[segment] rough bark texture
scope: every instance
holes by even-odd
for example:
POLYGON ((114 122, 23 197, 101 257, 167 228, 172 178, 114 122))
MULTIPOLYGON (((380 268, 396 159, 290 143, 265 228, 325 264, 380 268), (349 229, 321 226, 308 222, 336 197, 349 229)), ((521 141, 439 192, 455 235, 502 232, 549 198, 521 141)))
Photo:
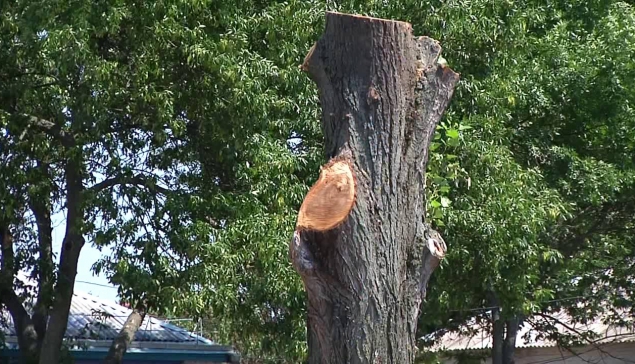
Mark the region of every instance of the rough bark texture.
POLYGON ((103 362, 105 364, 118 364, 122 363, 124 354, 126 353, 128 345, 130 344, 143 321, 145 317, 146 313, 145 307, 139 303, 137 306, 129 316, 123 326, 118 336, 114 339, 107 355, 103 362))
POLYGON ((412 363, 414 359, 416 323, 428 279, 445 253, 446 247, 441 237, 424 223, 425 172, 429 145, 436 126, 448 104, 459 75, 437 63, 441 48, 437 42, 427 37, 414 37, 409 23, 327 12, 325 33, 308 54, 302 67, 317 84, 323 113, 322 117, 326 154, 331 161, 348 161, 355 179, 355 205, 343 222, 332 229, 322 231, 298 226, 290 245, 290 258, 303 280, 308 296, 309 363, 412 363))

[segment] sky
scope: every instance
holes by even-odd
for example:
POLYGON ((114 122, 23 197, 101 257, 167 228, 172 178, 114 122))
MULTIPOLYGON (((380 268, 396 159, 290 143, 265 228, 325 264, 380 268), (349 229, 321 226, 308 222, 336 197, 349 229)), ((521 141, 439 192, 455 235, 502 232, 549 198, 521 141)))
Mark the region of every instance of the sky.
MULTIPOLYGON (((91 270, 92 265, 98 261, 102 256, 108 253, 107 248, 100 252, 88 240, 82 249, 79 259, 76 279, 75 290, 82 291, 103 299, 116 302, 118 300, 116 287, 109 283, 105 276, 95 276, 91 270)), ((65 231, 65 215, 61 212, 52 216, 52 222, 54 227, 52 236, 53 242, 53 250, 57 256, 57 261, 59 264, 59 255, 65 231)))

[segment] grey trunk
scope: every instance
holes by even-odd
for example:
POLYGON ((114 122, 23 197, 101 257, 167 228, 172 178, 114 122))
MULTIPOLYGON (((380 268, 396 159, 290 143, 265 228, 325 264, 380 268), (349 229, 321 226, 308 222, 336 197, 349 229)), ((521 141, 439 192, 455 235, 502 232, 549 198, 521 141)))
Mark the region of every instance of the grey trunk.
POLYGON ((514 364, 514 357, 516 345, 516 340, 521 320, 519 316, 514 316, 516 317, 511 318, 506 321, 506 334, 503 346, 503 364, 514 364))
POLYGON ((84 217, 84 207, 83 196, 84 188, 80 170, 83 164, 81 160, 69 160, 65 169, 67 189, 67 224, 61 250, 58 279, 55 288, 55 295, 50 313, 49 321, 43 341, 40 355, 39 364, 59 364, 62 346, 67 326, 77 271, 78 260, 84 243, 83 231, 84 217))
POLYGON ((304 283, 308 296, 309 364, 378 363, 410 364, 414 362, 417 318, 427 281, 445 252, 443 241, 430 238, 429 227, 424 223, 425 195, 425 175, 429 145, 436 127, 450 100, 459 77, 452 70, 437 63, 441 48, 433 39, 413 36, 411 25, 407 23, 327 12, 325 32, 305 60, 303 67, 317 84, 322 108, 322 120, 327 158, 348 161, 352 167, 356 183, 355 205, 343 223, 328 231, 296 230, 290 246, 290 256, 304 283))
POLYGON ((500 312, 500 308, 497 307, 492 309, 492 336, 493 340, 492 349, 492 364, 503 364, 503 343, 505 336, 505 323, 501 316, 500 312))

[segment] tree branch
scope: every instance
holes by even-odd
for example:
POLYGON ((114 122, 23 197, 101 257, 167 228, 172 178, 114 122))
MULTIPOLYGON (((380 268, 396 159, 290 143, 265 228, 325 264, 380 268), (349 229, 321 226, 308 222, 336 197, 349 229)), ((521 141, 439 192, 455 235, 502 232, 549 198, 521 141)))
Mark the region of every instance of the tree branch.
POLYGON ((2 261, 0 273, 0 302, 6 306, 12 318, 17 336, 20 349, 25 358, 33 359, 37 357, 38 341, 38 337, 31 318, 18 297, 13 288, 13 279, 15 274, 13 264, 14 255, 13 246, 13 241, 7 224, 0 225, 0 245, 2 249, 2 261))
MULTIPOLYGON (((39 345, 38 336, 30 316, 21 303, 19 298, 11 286, 7 286, 4 281, 0 283, 0 300, 8 309, 13 321, 15 330, 18 338, 18 343, 20 350, 25 357, 33 359, 37 357, 39 345)), ((33 362, 28 360, 25 362, 33 362)))
MULTIPOLYGON (((30 207, 35 217, 38 230, 38 247, 39 251, 38 268, 38 294, 33 315, 33 320, 39 339, 43 339, 46 329, 46 319, 48 315, 48 310, 53 300, 54 269, 52 247, 52 227, 50 205, 50 191, 44 191, 45 196, 29 196, 30 207)), ((39 163, 38 167, 44 175, 49 175, 48 165, 39 163)))
MULTIPOLYGON (((28 125, 35 127, 41 131, 61 141, 64 146, 70 146, 74 144, 74 140, 73 136, 63 131, 60 125, 49 120, 39 118, 35 116, 22 113, 17 115, 24 118, 28 121, 28 125)), ((20 136, 20 139, 24 138, 27 131, 26 129, 20 136)))
POLYGON ((103 362, 105 364, 118 364, 122 363, 124 354, 126 353, 128 345, 132 342, 135 335, 142 323, 146 315, 147 308, 145 306, 142 301, 139 301, 133 311, 128 317, 117 337, 114 339, 107 355, 103 362))
POLYGON ((67 219, 66 230, 61 249, 59 268, 59 276, 55 289, 55 296, 50 313, 49 323, 41 347, 40 364, 59 363, 60 359, 60 350, 67 325, 77 271, 78 260, 83 246, 85 242, 83 233, 85 214, 85 202, 83 198, 84 186, 81 171, 83 164, 83 159, 79 156, 67 161, 65 169, 67 211, 67 219))
POLYGON ((4 283, 5 278, 9 277, 12 279, 14 275, 14 260, 13 241, 9 229, 8 224, 1 223, 0 226, 0 246, 2 255, 1 258, 1 269, 0 284, 4 283))
POLYGON ((106 179, 105 180, 94 185, 87 189, 89 192, 97 193, 109 188, 119 185, 136 185, 145 187, 152 191, 160 193, 167 195, 171 192, 169 189, 159 186, 156 182, 146 176, 138 175, 130 177, 121 175, 106 179))
MULTIPOLYGON (((605 350, 598 344, 598 340, 593 340, 589 338, 587 334, 579 330, 557 318, 551 315, 544 313, 537 313, 537 315, 541 316, 563 326, 566 329, 572 332, 587 343, 590 346, 604 354, 614 359, 620 360, 631 363, 635 363, 635 361, 625 360, 624 358, 618 357, 610 353, 605 350)), ((564 346, 565 349, 575 355, 579 355, 568 347, 564 346)))

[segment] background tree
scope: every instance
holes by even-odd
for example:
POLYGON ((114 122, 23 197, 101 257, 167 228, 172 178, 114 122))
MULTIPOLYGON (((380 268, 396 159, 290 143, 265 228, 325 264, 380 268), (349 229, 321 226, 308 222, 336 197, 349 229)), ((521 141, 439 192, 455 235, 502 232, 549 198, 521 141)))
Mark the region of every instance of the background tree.
MULTIPOLYGON (((632 62, 633 6, 625 1, 441 1, 290 1, 284 2, 206 1, 142 4, 125 1, 75 2, 73 7, 58 1, 17 1, 0 3, 0 89, 2 225, 12 234, 14 254, 5 249, 1 257, 18 269, 28 266, 42 287, 40 308, 46 307, 61 276, 51 249, 46 214, 36 221, 36 211, 66 211, 69 193, 64 169, 72 164, 81 167, 84 188, 110 180, 101 193, 84 193, 83 231, 87 243, 114 247, 115 255, 96 267, 120 285, 120 294, 130 301, 148 295, 156 305, 156 314, 201 316, 213 339, 235 344, 245 356, 297 363, 306 355, 305 306, 301 283, 287 259, 287 242, 301 201, 323 160, 317 91, 297 67, 323 28, 323 10, 333 10, 412 22, 415 33, 433 37, 444 45, 444 56, 461 77, 453 101, 439 127, 428 167, 428 212, 450 247, 446 262, 434 277, 424 311, 436 317, 421 317, 420 335, 442 328, 453 329, 473 316, 487 321, 491 298, 498 299, 503 321, 524 314, 574 307, 576 300, 549 301, 584 295, 590 314, 606 307, 603 300, 630 307, 633 241, 629 236, 633 204, 632 153, 632 62), (114 183, 117 177, 145 176, 148 186, 114 183), (76 147, 66 146, 50 134, 57 130, 76 137, 76 147), (481 268, 468 276, 454 269, 462 265, 481 268), (592 282, 608 282, 603 290, 593 289, 592 282)), ((560 337, 550 327, 540 327, 545 334, 560 337)), ((5 273, 2 286, 6 289, 13 276, 5 273)), ((32 317, 39 323, 45 310, 32 317)), ((621 315, 614 322, 628 322, 621 315)))
MULTIPOLYGON (((2 3, 0 65, 0 110, 2 177, 0 189, 2 205, 2 280, 0 284, 2 303, 11 313, 25 361, 58 364, 64 333, 67 323, 79 256, 86 241, 97 243, 110 239, 135 247, 146 241, 145 248, 152 248, 143 233, 145 226, 136 224, 147 219, 160 226, 161 213, 180 197, 175 168, 161 163, 159 156, 182 134, 185 124, 175 116, 169 89, 152 83, 152 78, 161 77, 159 69, 150 67, 155 61, 139 50, 121 54, 114 53, 103 34, 135 26, 122 23, 128 11, 145 12, 145 8, 125 9, 105 3, 66 4, 58 2, 18 2, 2 3), (34 308, 27 307, 14 290, 17 271, 27 271, 38 283, 34 308), (54 258, 51 216, 60 211, 66 215, 66 232, 58 255, 54 258)), ((128 47, 135 42, 132 37, 122 40, 128 47)), ((141 296, 147 291, 136 291, 141 296)))
MULTIPOLYGON (((280 48, 268 49, 278 34, 287 29, 284 20, 294 16, 283 3, 273 7, 286 17, 272 21, 266 6, 250 2, 180 3, 157 2, 150 6, 129 2, 65 3, 14 2, 2 5, 2 95, 3 159, 3 188, 8 226, 13 232, 16 261, 12 271, 27 269, 42 285, 39 295, 58 303, 58 332, 67 314, 61 298, 70 298, 77 257, 84 242, 114 248, 113 259, 95 267, 109 273, 114 283, 122 283, 120 294, 130 301, 146 300, 160 314, 212 317, 215 340, 235 342, 240 349, 255 355, 279 351, 294 360, 304 353, 303 303, 300 282, 287 261, 287 239, 308 178, 322 160, 314 150, 319 147, 317 113, 315 96, 297 97, 311 89, 297 68, 278 68, 277 63, 297 65, 307 48, 281 42, 280 48), (56 261, 35 252, 36 233, 45 238, 44 249, 50 247, 50 221, 39 224, 33 219, 37 206, 28 205, 44 201, 48 218, 58 211, 68 212, 69 238, 75 238, 71 257, 65 254, 59 268, 51 263, 50 278, 37 267, 56 261), (35 132, 41 128, 60 133, 57 137, 35 132), (36 194, 27 195, 27 187, 41 186, 36 194), (79 175, 65 176, 67 165, 79 175), (282 334, 291 340, 273 339, 282 334), (65 183, 71 176, 76 185, 65 183), (37 226, 43 229, 28 235, 37 226)), ((295 6, 309 18, 322 14, 312 7, 297 2, 295 6)), ((293 38, 301 43, 313 33, 294 32, 293 38)), ((10 291, 14 273, 7 270, 5 288, 10 291)), ((50 312, 44 301, 41 316, 50 312)), ((61 335, 49 334, 50 339, 61 340, 61 335)), ((60 347, 53 341, 49 351, 60 347)), ((43 332, 34 341, 44 341, 43 332)), ((34 345, 33 356, 40 350, 34 345)))
MULTIPOLYGON (((632 276, 625 267, 632 267, 632 241, 630 237, 633 187, 632 146, 625 130, 633 130, 635 120, 629 106, 632 102, 632 90, 626 85, 632 74, 632 54, 618 40, 633 29, 633 7, 622 2, 598 2, 586 8, 569 2, 546 5, 536 1, 528 6, 518 4, 524 10, 504 9, 505 16, 495 23, 506 24, 491 38, 498 40, 492 50, 499 50, 487 77, 471 85, 476 96, 467 98, 472 104, 464 107, 469 113, 464 118, 473 128, 465 131, 465 146, 460 148, 459 159, 470 177, 471 192, 466 186, 454 191, 452 198, 455 202, 445 218, 454 228, 447 231, 449 244, 455 239, 470 253, 460 257, 462 263, 483 252, 482 242, 470 249, 473 239, 453 235, 463 230, 455 225, 458 217, 489 215, 495 210, 488 207, 479 211, 484 202, 494 199, 504 200, 505 186, 519 174, 506 170, 497 177, 487 166, 493 162, 477 153, 479 164, 469 164, 470 144, 483 139, 503 151, 495 156, 510 155, 509 161, 521 173, 532 172, 534 181, 519 184, 513 206, 545 206, 548 210, 523 217, 510 205, 507 211, 514 211, 514 215, 500 214, 493 230, 507 230, 511 226, 523 227, 511 236, 528 240, 532 251, 543 257, 531 269, 503 275, 506 287, 495 290, 506 299, 493 304, 484 297, 474 302, 449 302, 441 311, 454 311, 449 316, 450 322, 465 322, 465 318, 476 315, 489 320, 489 310, 474 310, 474 308, 495 306, 512 307, 507 323, 518 323, 517 317, 563 309, 570 310, 579 321, 593 318, 607 310, 628 306, 631 314, 608 312, 611 323, 628 324, 632 319, 631 285, 627 283, 632 276), (525 230, 534 217, 543 225, 533 235, 525 230), (467 196, 476 197, 477 204, 458 205, 467 196), (511 288, 521 300, 512 300, 504 293, 511 288), (534 183, 542 185, 537 196, 530 194, 534 183), (492 188, 490 193, 478 189, 484 182, 492 188), (517 273, 529 274, 529 285, 520 284, 526 276, 517 273)), ((579 333, 583 337, 573 338, 556 331, 553 323, 535 328, 568 347, 575 342, 588 343, 589 333, 579 333)), ((450 275, 440 274, 437 279, 467 277, 453 270, 450 275)), ((459 257, 451 249, 448 264, 459 257)), ((504 247, 515 238, 498 240, 504 247)), ((452 293, 436 291, 441 298, 452 293)), ((486 292, 486 287, 479 287, 478 292, 486 292)), ((430 299, 431 305, 443 302, 430 299)))

